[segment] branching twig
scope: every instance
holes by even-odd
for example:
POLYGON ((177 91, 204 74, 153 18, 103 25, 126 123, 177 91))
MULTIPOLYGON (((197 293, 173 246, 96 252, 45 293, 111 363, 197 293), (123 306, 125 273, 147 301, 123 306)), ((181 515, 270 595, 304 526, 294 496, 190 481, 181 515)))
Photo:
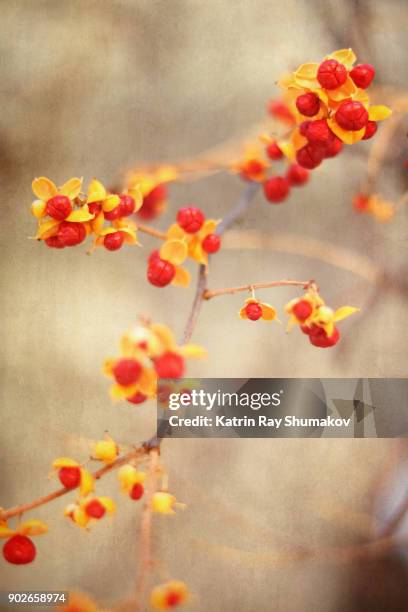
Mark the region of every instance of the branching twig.
POLYGON ((284 286, 299 286, 305 289, 314 285, 314 281, 283 280, 279 280, 277 281, 273 281, 261 283, 257 283, 221 289, 211 291, 209 290, 204 291, 203 297, 205 300, 209 300, 215 297, 223 295, 246 291, 251 291, 256 289, 269 288, 284 286))

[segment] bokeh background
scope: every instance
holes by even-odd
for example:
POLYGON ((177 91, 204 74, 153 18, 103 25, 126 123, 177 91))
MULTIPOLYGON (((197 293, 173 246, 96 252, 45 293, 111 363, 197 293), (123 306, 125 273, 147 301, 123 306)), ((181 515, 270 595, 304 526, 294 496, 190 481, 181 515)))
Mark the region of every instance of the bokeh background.
MULTIPOLYGON (((32 178, 43 174, 60 183, 72 176, 96 177, 108 184, 120 180, 126 170, 143 162, 191 158, 229 139, 240 141, 264 117, 266 101, 278 93, 275 82, 284 73, 305 61, 315 61, 335 49, 352 45, 360 61, 373 63, 377 70, 376 85, 402 91, 406 85, 408 5, 404 0, 339 1, 209 0, 68 0, 1 0, 0 177, 2 200, 2 424, 1 428, 2 506, 8 507, 50 491, 46 476, 56 455, 87 457, 89 440, 100 438, 105 430, 123 444, 137 443, 153 433, 156 406, 113 405, 108 398, 108 381, 99 373, 104 356, 115 354, 119 337, 142 313, 171 326, 180 337, 195 288, 158 290, 145 282, 145 258, 155 241, 143 236, 144 250, 125 248, 114 254, 101 249, 89 258, 82 247, 54 252, 32 240, 35 223, 29 212, 32 178)), ((194 610, 285 611, 404 610, 408 605, 406 568, 398 557, 370 565, 335 562, 272 562, 268 555, 278 547, 296 544, 320 547, 357 543, 362 536, 353 517, 367 511, 373 484, 389 455, 392 442, 384 440, 171 440, 163 444, 163 460, 169 471, 172 491, 189 506, 183 514, 155 520, 156 581, 169 577, 185 580, 195 595, 194 610)), ((260 193, 238 229, 259 231, 271 238, 289 234, 288 241, 322 240, 363 257, 366 265, 383 270, 393 281, 377 289, 364 276, 326 263, 324 250, 318 258, 271 248, 226 248, 212 261, 210 283, 211 288, 287 277, 317 279, 328 302, 336 306, 349 303, 364 309, 361 315, 342 323, 343 342, 331 351, 315 350, 297 330, 288 337, 278 325, 248 325, 237 318, 243 295, 220 298, 204 305, 193 339, 208 348, 209 361, 191 366, 188 374, 212 377, 393 377, 407 374, 406 211, 401 209, 394 220, 384 225, 352 211, 351 200, 365 174, 369 142, 360 144, 315 172, 308 188, 297 190, 283 207, 268 206, 260 193)), ((66 497, 33 513, 50 524, 50 535, 37 539, 38 559, 32 567, 2 567, 2 590, 80 588, 108 606, 132 594, 136 575, 139 507, 123 498, 112 523, 99 524, 88 534, 62 518, 66 497)), ((241 180, 229 174, 218 174, 198 182, 172 185, 167 213, 156 222, 165 229, 179 206, 194 202, 210 216, 222 216, 244 189, 241 180)), ((406 125, 395 139, 378 177, 378 188, 387 199, 396 201, 407 187, 404 153, 406 125)), ((297 292, 284 289, 258 293, 281 309, 297 292)), ((114 474, 100 483, 98 490, 119 498, 114 474)))

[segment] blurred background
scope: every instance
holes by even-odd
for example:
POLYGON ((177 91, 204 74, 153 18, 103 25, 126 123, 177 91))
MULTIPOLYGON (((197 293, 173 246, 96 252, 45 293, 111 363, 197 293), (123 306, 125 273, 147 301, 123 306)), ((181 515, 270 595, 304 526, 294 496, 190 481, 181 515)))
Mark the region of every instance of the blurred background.
MULTIPOLYGON (((112 404, 108 396, 109 383, 100 373, 104 357, 116 354, 119 337, 142 314, 169 325, 181 336, 195 289, 156 289, 145 282, 146 258, 156 242, 142 235, 143 249, 126 247, 114 254, 100 249, 89 257, 84 246, 55 252, 28 238, 35 233, 35 220, 29 213, 32 178, 44 175, 61 184, 71 176, 97 177, 107 185, 120 181, 128 169, 143 163, 193 158, 227 140, 244 140, 252 127, 264 119, 267 100, 277 95, 276 79, 305 61, 317 61, 335 49, 352 46, 359 60, 376 66, 376 85, 384 91, 383 102, 389 102, 406 87, 408 5, 404 0, 336 1, 206 0, 82 0, 56 1, 1 0, 0 174, 2 201, 2 349, 1 505, 7 508, 52 490, 46 478, 55 456, 87 457, 89 440, 101 438, 105 429, 122 444, 138 443, 154 431, 155 405, 112 404)), ((173 440, 163 443, 163 461, 170 474, 170 489, 189 507, 183 514, 155 519, 155 552, 159 562, 153 573, 154 582, 171 577, 185 581, 194 594, 194 610, 285 611, 404 610, 408 608, 407 575, 403 557, 395 555, 373 562, 271 560, 279 547, 354 545, 364 538, 363 520, 371 510, 373 491, 394 447, 391 440, 239 440, 173 440)), ((213 261, 209 285, 213 288, 284 278, 316 278, 328 304, 361 306, 362 313, 342 323, 342 343, 329 351, 315 349, 297 329, 287 337, 282 326, 243 323, 237 316, 243 295, 222 297, 205 304, 192 339, 208 348, 209 361, 188 367, 191 377, 399 377, 407 374, 407 227, 404 207, 388 225, 354 212, 350 201, 365 177, 370 142, 363 142, 315 171, 308 187, 294 191, 285 206, 270 206, 259 193, 238 230, 257 230, 272 240, 247 249, 231 239, 213 261), (304 256, 304 242, 320 241, 353 256, 353 271, 331 265, 323 244, 318 256, 304 256), (388 279, 377 288, 370 280, 370 271, 388 279)), ((30 567, 2 566, 2 590, 81 588, 108 607, 131 594, 135 583, 140 506, 122 498, 115 519, 84 533, 62 517, 67 497, 32 513, 50 524, 50 534, 37 540, 38 560, 30 567)), ((168 210, 154 225, 164 230, 180 206, 195 203, 210 216, 221 217, 240 195, 245 183, 231 174, 218 174, 196 182, 171 185, 168 210)), ((405 122, 381 165, 376 187, 386 199, 396 202, 407 187, 405 122)), ((289 288, 257 294, 280 309, 297 293, 289 288)), ((97 491, 119 498, 114 474, 100 483, 97 491)))

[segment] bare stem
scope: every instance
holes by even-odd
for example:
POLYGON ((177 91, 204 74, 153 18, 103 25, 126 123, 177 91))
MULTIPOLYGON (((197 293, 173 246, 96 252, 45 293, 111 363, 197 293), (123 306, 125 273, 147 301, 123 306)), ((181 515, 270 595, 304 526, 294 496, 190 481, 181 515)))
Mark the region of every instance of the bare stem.
POLYGON ((250 182, 244 191, 236 204, 223 219, 216 231, 217 234, 221 235, 231 227, 247 210, 259 187, 259 183, 255 182, 250 182))
POLYGON ((306 289, 314 285, 314 281, 282 280, 274 281, 261 283, 257 283, 239 286, 219 289, 211 291, 209 290, 204 290, 203 299, 208 300, 221 295, 232 294, 239 292, 250 291, 257 289, 278 287, 283 286, 298 286, 306 289))
POLYGON ((152 236, 159 239, 164 240, 166 239, 166 233, 148 226, 141 224, 137 223, 137 229, 142 232, 152 236))
MULTIPOLYGON (((5 521, 15 516, 19 516, 28 511, 46 504, 74 490, 73 488, 68 489, 63 487, 45 496, 40 497, 33 501, 25 504, 18 505, 7 510, 0 510, 0 521, 5 521)), ((119 457, 112 463, 101 468, 92 473, 93 478, 97 480, 114 470, 134 459, 139 458, 149 452, 149 448, 147 444, 135 449, 134 449, 119 457)))
POLYGON ((136 609, 140 609, 146 588, 147 580, 151 566, 152 561, 151 556, 151 542, 152 520, 152 498, 157 489, 158 450, 154 448, 149 455, 149 468, 147 488, 144 498, 144 502, 140 526, 139 551, 140 551, 139 566, 136 588, 136 609))

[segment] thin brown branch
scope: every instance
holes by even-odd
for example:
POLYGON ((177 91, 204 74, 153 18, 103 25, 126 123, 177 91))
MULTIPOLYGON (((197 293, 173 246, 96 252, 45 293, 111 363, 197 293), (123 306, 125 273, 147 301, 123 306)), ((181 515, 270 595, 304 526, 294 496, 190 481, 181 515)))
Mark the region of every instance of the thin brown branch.
POLYGON ((157 489, 158 449, 153 449, 149 455, 149 468, 146 492, 144 497, 144 501, 140 526, 139 549, 140 553, 138 575, 136 586, 136 610, 141 609, 142 603, 146 588, 147 581, 152 562, 151 545, 152 517, 152 498, 157 489))
POLYGON ((189 315, 187 321, 184 332, 182 342, 187 343, 190 339, 194 330, 204 298, 204 294, 206 289, 207 277, 207 273, 205 265, 200 265, 198 275, 197 285, 195 294, 191 310, 189 315))
POLYGON ((166 233, 146 225, 141 224, 137 223, 137 229, 141 232, 145 233, 159 239, 164 240, 166 239, 166 233))
MULTIPOLYGON (((6 510, 0 510, 0 521, 5 521, 15 516, 19 516, 28 511, 46 504, 76 489, 72 488, 68 489, 63 487, 47 495, 40 497, 33 501, 25 504, 21 504, 6 510)), ((136 448, 117 458, 114 462, 99 469, 92 473, 93 478, 98 480, 107 474, 132 460, 141 457, 149 452, 149 448, 146 444, 138 448, 136 448)))
POLYGON ((306 289, 314 284, 313 280, 308 281, 288 280, 283 280, 273 281, 261 283, 256 283, 245 285, 220 289, 211 291, 209 290, 204 291, 203 297, 206 301, 218 296, 238 293, 236 292, 251 291, 257 289, 278 287, 285 286, 298 286, 306 289))

